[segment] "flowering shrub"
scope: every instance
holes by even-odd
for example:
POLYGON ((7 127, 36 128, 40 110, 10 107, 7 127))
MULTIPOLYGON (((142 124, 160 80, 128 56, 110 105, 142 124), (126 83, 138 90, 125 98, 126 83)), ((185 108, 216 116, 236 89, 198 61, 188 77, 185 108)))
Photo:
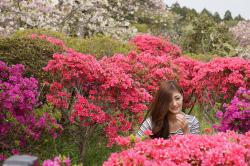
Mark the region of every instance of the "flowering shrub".
POLYGON ((237 25, 231 28, 230 30, 234 35, 237 40, 238 40, 240 45, 244 47, 248 45, 250 45, 250 31, 249 29, 250 25, 250 21, 240 21, 237 25))
POLYGON ((43 161, 42 166, 69 166, 71 165, 71 161, 70 158, 63 156, 58 156, 60 157, 56 156, 58 157, 54 157, 54 159, 50 160, 50 159, 43 161))
POLYGON ((217 112, 217 116, 221 121, 220 125, 215 127, 221 131, 231 130, 238 131, 242 133, 244 133, 250 130, 250 90, 248 90, 244 88, 239 88, 231 102, 229 104, 225 104, 224 106, 225 108, 225 112, 219 111, 217 112))
POLYGON ((126 131, 131 129, 131 125, 126 116, 135 115, 135 119, 144 112, 147 108, 144 103, 150 100, 150 95, 137 83, 135 83, 130 74, 125 72, 127 71, 113 61, 104 61, 99 62, 92 56, 74 52, 68 52, 67 56, 59 54, 54 54, 54 60, 50 61, 45 69, 53 75, 57 76, 58 80, 50 84, 51 86, 50 92, 47 96, 48 101, 52 103, 59 108, 64 109, 68 109, 71 104, 73 109, 73 110, 67 114, 68 117, 72 123, 77 123, 77 119, 79 119, 81 124, 85 126, 90 126, 96 124, 108 123, 105 131, 111 142, 117 135, 118 130, 126 131), (74 102, 70 103, 72 97, 76 97, 74 102), (75 95, 71 96, 73 92, 75 95))
POLYGON ((208 104, 212 103, 212 106, 216 102, 224 103, 230 101, 239 87, 250 88, 250 61, 245 60, 241 58, 217 58, 210 62, 200 66, 200 68, 193 79, 192 84, 195 90, 195 94, 197 99, 199 103, 204 103, 208 104))
MULTIPOLYGON (((168 165, 172 166, 177 165, 184 165, 182 166, 195 165, 207 166, 216 165, 224 165, 228 166, 237 165, 246 166, 250 164, 250 132, 248 132, 244 135, 233 132, 228 132, 226 133, 219 133, 215 135, 187 135, 183 136, 179 135, 172 136, 170 139, 166 140, 162 139, 151 139, 143 141, 136 141, 134 145, 130 149, 124 150, 119 153, 112 153, 108 160, 102 164, 103 166, 128 165, 138 165, 153 166, 168 165)), ((131 139, 129 138, 126 140, 131 141, 131 139)))
POLYGON ((134 43, 140 51, 154 56, 169 55, 173 57, 177 57, 181 55, 181 50, 178 46, 171 43, 167 40, 165 40, 162 38, 150 35, 143 34, 145 35, 138 35, 133 38, 130 42, 134 43))
POLYGON ((14 154, 18 153, 19 149, 25 147, 26 143, 31 139, 37 141, 40 139, 42 133, 46 131, 55 136, 56 138, 56 129, 61 128, 57 124, 55 119, 45 112, 38 117, 34 109, 37 103, 38 91, 38 83, 36 79, 23 77, 24 66, 19 64, 14 66, 8 67, 4 62, 0 61, 0 120, 1 147, 2 150, 10 151, 12 148, 12 153, 14 154))

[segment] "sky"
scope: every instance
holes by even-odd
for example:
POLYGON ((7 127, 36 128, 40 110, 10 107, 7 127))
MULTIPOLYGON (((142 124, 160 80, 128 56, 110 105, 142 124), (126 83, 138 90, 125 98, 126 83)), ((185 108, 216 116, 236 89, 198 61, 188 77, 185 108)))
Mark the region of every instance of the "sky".
POLYGON ((250 0, 165 0, 166 4, 170 7, 173 3, 177 2, 179 3, 181 7, 185 6, 189 8, 193 8, 197 10, 196 11, 200 12, 201 11, 205 8, 211 12, 213 13, 217 11, 220 15, 222 17, 224 17, 224 14, 226 10, 230 10, 233 17, 237 16, 239 14, 246 19, 249 19, 250 21, 250 0))

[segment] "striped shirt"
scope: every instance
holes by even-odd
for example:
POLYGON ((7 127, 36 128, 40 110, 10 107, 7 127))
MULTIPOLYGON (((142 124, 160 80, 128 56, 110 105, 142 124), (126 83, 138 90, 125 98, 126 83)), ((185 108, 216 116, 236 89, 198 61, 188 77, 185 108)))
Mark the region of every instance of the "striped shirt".
MULTIPOLYGON (((188 126, 191 134, 199 134, 200 132, 200 127, 199 122, 195 117, 191 115, 185 114, 185 117, 188 123, 188 126)), ((153 131, 152 130, 152 124, 151 119, 150 117, 146 119, 140 127, 139 131, 136 134, 136 136, 140 137, 144 135, 144 131, 149 130, 153 131)), ((180 127, 179 129, 174 132, 170 132, 170 135, 183 135, 183 132, 180 127)))

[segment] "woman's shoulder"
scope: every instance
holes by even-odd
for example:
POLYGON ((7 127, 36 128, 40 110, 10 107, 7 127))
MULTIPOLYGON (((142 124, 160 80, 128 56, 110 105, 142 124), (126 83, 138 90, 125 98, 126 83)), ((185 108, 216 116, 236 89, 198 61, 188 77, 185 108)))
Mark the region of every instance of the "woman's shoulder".
POLYGON ((141 127, 145 129, 151 129, 152 127, 152 122, 150 117, 149 117, 145 119, 142 124, 141 127))
POLYGON ((147 117, 145 121, 150 124, 152 123, 151 117, 147 117))

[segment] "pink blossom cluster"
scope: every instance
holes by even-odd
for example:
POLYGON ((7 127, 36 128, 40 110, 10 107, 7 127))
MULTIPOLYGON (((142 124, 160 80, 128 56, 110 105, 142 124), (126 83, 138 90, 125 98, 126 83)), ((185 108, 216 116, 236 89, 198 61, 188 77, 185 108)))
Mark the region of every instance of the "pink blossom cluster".
POLYGON ((48 132, 56 137, 56 130, 60 128, 55 119, 51 117, 48 113, 44 113, 38 116, 36 114, 35 107, 37 103, 38 91, 38 81, 34 78, 28 78, 23 76, 24 70, 24 66, 19 64, 8 67, 4 62, 0 61, 0 121, 1 148, 7 151, 12 151, 13 154, 20 150, 17 150, 25 147, 27 143, 30 139, 38 141, 44 132, 48 132))
POLYGON ((245 60, 241 58, 235 58, 217 58, 212 61, 200 66, 200 67, 192 81, 192 85, 194 86, 195 94, 200 103, 204 102, 209 104, 209 101, 216 102, 224 103, 228 100, 230 101, 233 97, 238 88, 242 87, 246 88, 250 88, 250 61, 245 60))
POLYGON ((43 161, 42 166, 69 166, 71 165, 71 161, 70 158, 62 156, 55 156, 57 157, 53 157, 55 158, 51 160, 50 159, 43 161))
MULTIPOLYGON (((179 135, 172 136, 170 139, 165 140, 161 138, 159 139, 148 139, 144 141, 133 141, 133 145, 126 149, 118 153, 112 153, 108 160, 103 163, 103 166, 123 166, 133 165, 156 166, 164 165, 175 166, 175 165, 188 166, 194 165, 201 166, 213 166, 217 165, 234 166, 232 165, 248 166, 250 163, 250 132, 245 133, 245 135, 241 134, 237 134, 231 131, 224 133, 218 133, 215 135, 193 135, 191 134, 183 136, 179 135)), ((122 144, 128 145, 131 141, 130 137, 122 139, 122 144)), ((121 143, 121 139, 117 142, 121 143)))
POLYGON ((244 133, 248 131, 250 131, 250 90, 248 90, 244 88, 239 88, 234 97, 229 104, 225 104, 224 107, 225 107, 225 111, 219 111, 217 112, 217 116, 221 121, 219 126, 215 126, 215 128, 219 129, 221 131, 231 130, 238 131, 242 133, 244 133))
POLYGON ((171 43, 166 39, 150 35, 142 34, 144 35, 138 35, 133 38, 130 42, 136 45, 139 50, 145 53, 147 53, 154 56, 169 55, 173 57, 179 57, 182 53, 181 54, 181 50, 178 46, 171 43))

